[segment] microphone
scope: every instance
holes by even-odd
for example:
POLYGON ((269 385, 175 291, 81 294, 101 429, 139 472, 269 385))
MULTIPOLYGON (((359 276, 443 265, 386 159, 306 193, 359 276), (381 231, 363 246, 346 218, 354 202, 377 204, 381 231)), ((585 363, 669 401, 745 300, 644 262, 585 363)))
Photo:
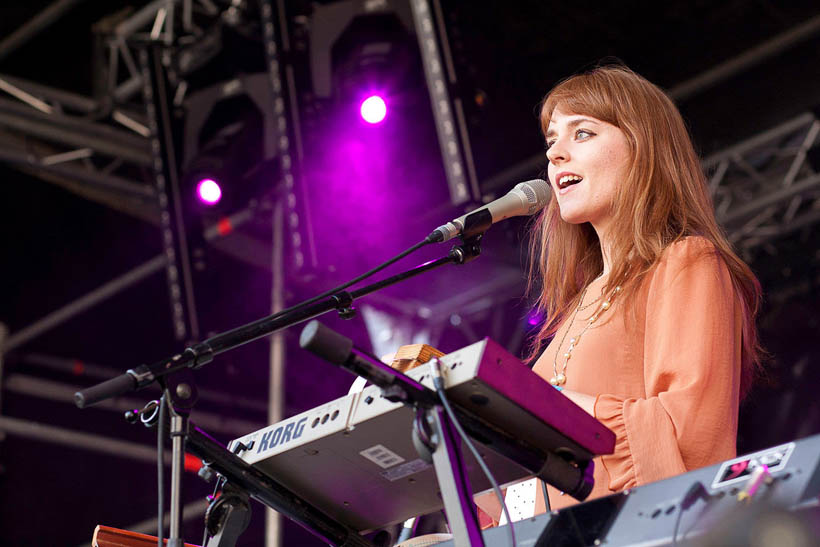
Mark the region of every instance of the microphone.
POLYGON ((477 209, 435 229, 426 239, 432 242, 444 242, 470 231, 476 223, 484 224, 475 233, 482 231, 490 225, 514 216, 526 216, 534 214, 546 206, 550 196, 550 188, 549 183, 542 179, 534 179, 526 182, 519 183, 505 195, 477 209))

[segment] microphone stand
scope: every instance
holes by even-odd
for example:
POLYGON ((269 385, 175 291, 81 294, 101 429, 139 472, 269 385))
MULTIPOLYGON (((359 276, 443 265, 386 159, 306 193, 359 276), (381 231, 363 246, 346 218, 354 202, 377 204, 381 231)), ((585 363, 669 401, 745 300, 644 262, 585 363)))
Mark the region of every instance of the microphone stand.
POLYGON ((352 302, 358 298, 447 264, 465 264, 480 255, 480 242, 482 233, 465 239, 462 244, 454 246, 446 256, 392 276, 354 291, 342 291, 323 300, 301 307, 282 315, 275 314, 225 332, 193 345, 182 352, 149 365, 141 365, 119 376, 75 393, 74 402, 81 409, 113 397, 140 390, 164 377, 186 368, 197 369, 210 362, 217 355, 272 333, 308 320, 335 309, 344 317, 352 317, 352 302))
MULTIPOLYGON (((299 307, 285 314, 275 314, 225 332, 188 347, 182 352, 149 365, 140 365, 114 378, 75 393, 74 398, 76 406, 83 408, 117 396, 140 390, 156 381, 165 387, 169 396, 169 408, 174 409, 171 414, 172 458, 171 526, 168 544, 175 547, 183 544, 179 534, 181 503, 181 479, 186 439, 190 434, 187 416, 196 399, 196 388, 189 369, 195 370, 212 361, 215 356, 239 346, 335 309, 345 319, 355 315, 351 304, 358 298, 447 264, 465 264, 480 255, 480 242, 484 233, 493 221, 487 209, 469 215, 467 225, 461 236, 462 243, 453 247, 445 256, 353 291, 342 291, 325 299, 299 307)), ((302 524, 312 528, 312 522, 305 522, 304 508, 310 505, 289 492, 291 498, 273 508, 302 524)), ((310 507, 309 516, 321 520, 321 512, 310 507)), ((270 506, 267 499, 261 496, 259 500, 270 506)), ((319 529, 328 526, 323 520, 319 529)), ((348 529, 341 535, 349 537, 348 529)), ((287 491, 280 485, 279 490, 287 491)))

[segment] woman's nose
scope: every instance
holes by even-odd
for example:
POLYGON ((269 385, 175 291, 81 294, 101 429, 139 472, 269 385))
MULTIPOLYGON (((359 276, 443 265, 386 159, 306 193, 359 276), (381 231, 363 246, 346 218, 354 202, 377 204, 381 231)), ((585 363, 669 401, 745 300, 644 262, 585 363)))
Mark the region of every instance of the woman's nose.
POLYGON ((550 147, 547 151, 547 157, 550 162, 554 163, 566 160, 568 152, 561 142, 562 141, 555 141, 550 147))

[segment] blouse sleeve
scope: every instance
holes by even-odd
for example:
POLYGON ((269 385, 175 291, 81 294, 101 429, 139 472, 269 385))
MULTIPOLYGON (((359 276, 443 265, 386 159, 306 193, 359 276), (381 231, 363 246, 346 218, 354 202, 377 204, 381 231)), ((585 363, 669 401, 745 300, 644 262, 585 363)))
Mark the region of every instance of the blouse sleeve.
POLYGON ((739 306, 736 302, 728 270, 711 243, 701 238, 690 237, 673 245, 667 250, 648 281, 643 348, 644 397, 626 398, 603 394, 596 398, 594 412, 596 417, 617 435, 614 454, 601 458, 609 477, 611 490, 618 491, 685 472, 735 455, 741 355, 741 327, 739 306))

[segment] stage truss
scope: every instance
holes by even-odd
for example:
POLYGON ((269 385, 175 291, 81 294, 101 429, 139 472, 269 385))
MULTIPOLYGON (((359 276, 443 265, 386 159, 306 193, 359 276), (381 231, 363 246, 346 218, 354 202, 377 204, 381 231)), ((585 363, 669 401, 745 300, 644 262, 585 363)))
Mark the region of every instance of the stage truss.
MULTIPOLYGON (((187 37, 190 46, 179 50, 176 66, 195 66, 220 45, 211 42, 194 22, 196 17, 229 20, 242 16, 232 4, 223 9, 208 0, 156 0, 132 15, 106 17, 95 27, 100 43, 95 63, 96 98, 87 97, 8 75, 0 75, 0 161, 89 199, 156 226, 172 230, 163 220, 169 213, 156 183, 155 169, 159 157, 148 96, 143 92, 144 76, 134 44, 137 39, 157 41, 169 46, 187 37)), ((809 112, 706 158, 703 163, 719 219, 733 244, 747 259, 762 248, 770 256, 778 256, 777 240, 814 227, 820 220, 820 121, 815 113, 809 112)), ((430 307, 423 302, 398 302, 382 296, 372 296, 371 331, 390 331, 383 341, 393 344, 420 341, 436 343, 444 327, 459 327, 469 339, 489 335, 499 339, 505 317, 504 306, 523 289, 521 271, 511 268, 488 282, 475 284, 468 292, 430 307), (474 321, 488 318, 499 328, 493 332, 475 332, 474 321)), ((180 286, 174 284, 184 266, 168 244, 161 255, 147 258, 142 265, 32 323, 0 339, 0 357, 14 350, 52 328, 155 273, 166 271, 171 308, 184 315, 180 286)), ((263 2, 262 27, 267 60, 286 189, 284 218, 291 214, 298 198, 297 161, 299 157, 298 124, 290 112, 294 107, 283 90, 292 84, 278 58, 272 9, 284 13, 283 0, 263 2)), ((57 2, 0 45, 0 56, 7 56, 77 2, 57 2)), ((222 250, 258 266, 259 243, 239 234, 231 239, 221 237, 216 227, 210 227, 203 236, 222 250)), ((14 435, 59 438, 64 445, 80 440, 80 433, 44 431, 42 426, 3 416, 0 429, 14 435)), ((2 387, 60 400, 65 391, 24 376, 2 387)), ((498 178, 507 186, 520 176, 530 177, 544 165, 542 155, 525 166, 513 166, 498 178)), ((184 79, 171 76, 173 105, 181 106, 188 90, 184 79)), ((105 452, 141 454, 132 447, 95 441, 105 452)), ((231 224, 238 226, 256 214, 257 204, 234 214, 231 224)), ((499 341, 510 348, 520 346, 523 328, 517 338, 499 341)), ((500 188, 501 184, 487 183, 471 187, 500 188)), ((259 425, 234 424, 251 431, 259 425)), ((45 359, 33 353, 30 359, 45 359)), ((289 234, 290 241, 302 239, 289 234)))

